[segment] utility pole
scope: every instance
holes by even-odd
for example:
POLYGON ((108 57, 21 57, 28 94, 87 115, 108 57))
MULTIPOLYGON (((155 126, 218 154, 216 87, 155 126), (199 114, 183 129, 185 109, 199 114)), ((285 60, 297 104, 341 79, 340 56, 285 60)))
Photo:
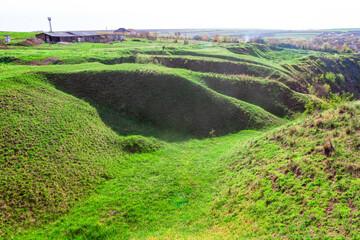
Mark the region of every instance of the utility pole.
POLYGON ((51 19, 51 17, 48 17, 48 19, 50 27, 50 32, 52 32, 51 19))

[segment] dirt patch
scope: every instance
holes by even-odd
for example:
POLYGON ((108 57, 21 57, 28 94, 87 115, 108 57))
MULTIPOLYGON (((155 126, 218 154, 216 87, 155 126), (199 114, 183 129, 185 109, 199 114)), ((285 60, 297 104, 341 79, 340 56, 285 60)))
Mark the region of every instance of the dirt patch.
POLYGON ((4 41, 5 40, 0 40, 0 49, 8 49, 8 47, 4 41))
POLYGON ((59 64, 63 64, 61 63, 63 62, 59 61, 60 57, 49 57, 49 58, 33 60, 33 61, 27 63, 27 65, 37 66, 42 65, 59 64))
POLYGON ((18 45, 25 46, 41 46, 42 43, 44 43, 44 41, 40 39, 38 39, 30 38, 26 40, 18 43, 18 45))
POLYGON ((327 208, 325 212, 325 216, 329 216, 332 212, 334 208, 334 205, 339 202, 339 200, 335 198, 331 199, 327 208))

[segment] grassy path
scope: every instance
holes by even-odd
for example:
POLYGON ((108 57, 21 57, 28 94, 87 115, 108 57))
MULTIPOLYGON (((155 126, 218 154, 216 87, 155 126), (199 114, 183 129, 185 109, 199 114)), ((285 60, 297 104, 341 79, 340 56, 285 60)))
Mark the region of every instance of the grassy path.
POLYGON ((138 154, 125 156, 119 163, 119 168, 115 178, 109 181, 95 194, 85 201, 81 203, 69 214, 39 230, 29 233, 20 238, 31 239, 47 238, 52 239, 140 239, 149 238, 162 239, 168 237, 176 237, 181 238, 193 235, 210 228, 216 223, 211 213, 211 209, 214 201, 215 195, 222 187, 215 184, 222 175, 221 171, 227 160, 226 153, 243 142, 259 134, 255 131, 244 131, 239 133, 218 138, 199 140, 190 140, 185 142, 166 144, 165 149, 154 154, 138 154))

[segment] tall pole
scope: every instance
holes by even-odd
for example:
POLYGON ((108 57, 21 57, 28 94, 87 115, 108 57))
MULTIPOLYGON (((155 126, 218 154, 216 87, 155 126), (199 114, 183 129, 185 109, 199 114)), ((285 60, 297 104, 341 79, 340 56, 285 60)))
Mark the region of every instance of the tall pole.
POLYGON ((50 32, 52 32, 51 19, 51 17, 48 17, 50 28, 50 32))

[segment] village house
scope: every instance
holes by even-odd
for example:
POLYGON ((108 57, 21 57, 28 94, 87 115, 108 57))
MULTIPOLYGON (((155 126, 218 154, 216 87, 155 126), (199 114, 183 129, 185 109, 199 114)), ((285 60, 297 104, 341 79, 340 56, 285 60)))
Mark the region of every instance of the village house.
POLYGON ((120 28, 116 30, 115 29, 114 33, 124 33, 122 34, 130 33, 130 30, 124 28, 120 28))

